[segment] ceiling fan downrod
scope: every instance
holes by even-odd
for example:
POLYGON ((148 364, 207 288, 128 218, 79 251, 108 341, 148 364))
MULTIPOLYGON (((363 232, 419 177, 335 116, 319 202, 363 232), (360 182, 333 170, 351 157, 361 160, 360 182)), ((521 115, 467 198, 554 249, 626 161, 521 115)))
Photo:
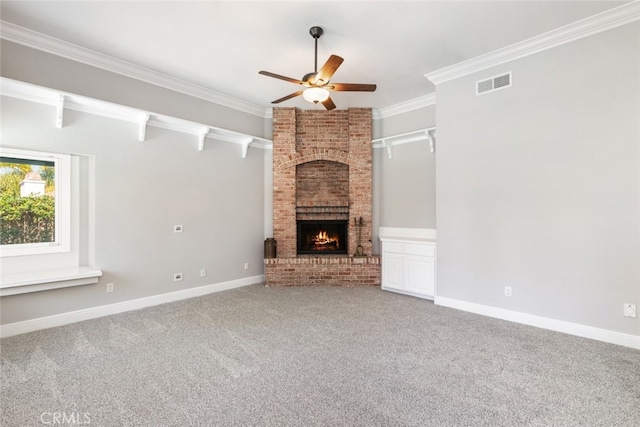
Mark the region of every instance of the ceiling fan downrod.
POLYGON ((319 26, 315 26, 310 28, 310 35, 314 38, 315 44, 314 70, 314 74, 318 72, 317 66, 318 50, 318 40, 323 33, 323 29, 319 26))

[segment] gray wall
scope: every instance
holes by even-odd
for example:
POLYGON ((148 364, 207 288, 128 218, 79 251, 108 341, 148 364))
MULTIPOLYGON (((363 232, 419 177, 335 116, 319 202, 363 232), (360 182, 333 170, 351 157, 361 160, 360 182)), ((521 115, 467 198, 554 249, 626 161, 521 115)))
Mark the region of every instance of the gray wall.
MULTIPOLYGON (((436 228, 435 191, 435 153, 431 153, 427 140, 392 146, 392 159, 388 158, 386 148, 374 148, 373 165, 374 252, 379 253, 378 227, 436 228)), ((373 125, 374 139, 391 136, 435 126, 435 104, 412 111, 376 120, 373 125)))
POLYGON ((399 134, 420 129, 434 127, 436 118, 436 104, 410 111, 382 118, 374 121, 374 125, 373 130, 375 139, 399 134))
MULTIPOLYGON (((99 284, 0 298, 0 322, 4 324, 133 299, 263 274, 263 257, 265 189, 263 183, 265 163, 265 150, 250 148, 246 159, 242 159, 240 145, 207 139, 205 151, 199 153, 195 136, 148 126, 145 142, 139 142, 137 125, 68 110, 64 114, 65 126, 59 130, 54 128, 55 108, 3 97, 1 129, 3 145, 36 150, 87 154, 95 157, 96 246, 95 250, 96 268, 103 270, 104 275, 99 284), (184 224, 184 234, 173 234, 173 224, 184 224), (115 293, 106 294, 104 283, 115 283, 115 293), (173 273, 184 273, 184 281, 173 283, 173 273), (207 270, 207 277, 198 277, 201 267, 207 270), (245 262, 250 262, 249 270, 242 269, 245 262)), ((264 118, 219 105, 2 40, 1 75, 9 78, 214 126, 260 136, 271 131, 264 118)))
POLYGON ((640 23, 636 22, 497 67, 441 84, 437 88, 438 151, 436 181, 436 194, 438 226, 438 296, 636 335, 640 335, 640 320, 623 317, 623 303, 640 304, 640 23), (513 87, 481 96, 475 96, 475 82, 507 71, 513 71, 513 87), (513 297, 504 297, 504 286, 513 287, 513 297))
POLYGON ((65 111, 65 126, 61 129, 54 128, 56 108, 10 98, 2 98, 2 145, 36 150, 87 154, 95 156, 96 250, 96 267, 105 273, 98 284, 0 298, 2 324, 61 313, 263 274, 264 206, 264 150, 250 148, 246 159, 242 159, 239 145, 208 140, 204 151, 199 153, 195 136, 152 127, 148 128, 146 141, 139 142, 135 124, 69 110, 65 111), (183 224, 185 233, 173 234, 173 224, 183 224), (176 271, 184 274, 184 281, 173 283, 173 275, 176 271), (107 294, 104 285, 109 282, 115 283, 115 292, 107 294), (200 268, 207 269, 207 277, 199 278, 200 268), (242 265, 249 261, 250 269, 245 271, 242 265))
POLYGON ((431 153, 428 141, 420 141, 394 146, 392 159, 389 159, 385 149, 375 151, 374 163, 380 179, 380 225, 386 227, 435 228, 436 224, 435 217, 435 153, 431 153))

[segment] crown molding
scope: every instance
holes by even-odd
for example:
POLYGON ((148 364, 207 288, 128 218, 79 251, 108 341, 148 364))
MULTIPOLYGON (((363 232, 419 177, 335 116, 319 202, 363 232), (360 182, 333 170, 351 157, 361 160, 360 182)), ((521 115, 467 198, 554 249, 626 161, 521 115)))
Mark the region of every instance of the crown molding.
POLYGON ((436 85, 498 65, 531 55, 549 49, 623 25, 636 21, 640 19, 640 0, 635 0, 631 2, 531 38, 468 60, 425 74, 426 78, 436 85))
MULTIPOLYGON (((272 118, 272 109, 259 106, 152 70, 55 38, 0 19, 0 38, 28 47, 131 78, 211 102, 266 119, 272 118)), ((429 94, 405 102, 373 110, 373 119, 380 119, 404 113, 435 104, 435 94, 429 94)))
POLYGON ((91 66, 132 78, 171 90, 221 105, 230 108, 264 118, 266 117, 266 110, 262 107, 167 75, 150 69, 126 62, 68 42, 22 27, 0 19, 0 38, 35 49, 49 53, 91 66))
POLYGON ((378 109, 374 111, 373 119, 381 119, 405 113, 436 104, 436 96, 434 92, 426 95, 419 97, 400 103, 378 109))
MULTIPOLYGON (((272 118, 272 109, 263 107, 146 68, 31 30, 0 19, 0 38, 35 49, 171 90, 266 119, 272 118)), ((429 80, 436 85, 485 69, 527 56, 604 31, 629 23, 640 19, 640 0, 635 0, 626 4, 529 39, 424 75, 429 80)), ((435 94, 432 93, 400 103, 373 110, 373 119, 381 119, 409 112, 435 104, 435 94)))

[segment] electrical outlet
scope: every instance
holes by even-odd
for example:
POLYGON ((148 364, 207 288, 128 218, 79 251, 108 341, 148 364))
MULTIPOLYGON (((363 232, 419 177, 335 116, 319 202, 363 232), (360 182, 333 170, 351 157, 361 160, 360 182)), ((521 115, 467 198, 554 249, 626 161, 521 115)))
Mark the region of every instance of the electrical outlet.
POLYGON ((106 286, 106 292, 109 293, 113 292, 114 290, 114 284, 112 283, 107 283, 106 286))
POLYGON ((182 273, 175 273, 174 276, 174 282, 180 281, 184 278, 183 277, 182 273))
POLYGON ((183 231, 183 226, 181 225, 174 225, 174 229, 173 227, 174 233, 182 233, 183 231))
POLYGON ((637 315, 636 306, 635 304, 625 303, 624 306, 624 315, 625 317, 636 318, 637 315))
POLYGON ((200 270, 200 277, 205 277, 206 275, 206 268, 205 270, 204 268, 200 270))
POLYGON ((505 286, 504 290, 504 294, 505 296, 510 297, 512 296, 512 288, 509 286, 505 286))
POLYGON ((249 264, 250 263, 246 262, 244 264, 244 270, 248 270, 249 268, 249 264))

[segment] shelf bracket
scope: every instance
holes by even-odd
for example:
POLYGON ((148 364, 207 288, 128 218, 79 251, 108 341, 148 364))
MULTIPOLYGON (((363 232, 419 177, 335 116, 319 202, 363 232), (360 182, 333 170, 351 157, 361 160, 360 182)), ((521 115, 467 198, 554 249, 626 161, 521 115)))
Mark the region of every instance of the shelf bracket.
POLYGON ((428 131, 426 132, 429 142, 430 152, 433 153, 435 153, 435 131, 432 133, 428 131))
POLYGON ((198 151, 204 151, 205 139, 210 130, 208 127, 204 127, 198 134, 198 151))
POLYGON ((58 95, 57 105, 56 118, 56 128, 61 129, 63 126, 64 107, 65 101, 65 96, 61 94, 62 95, 58 95))
POLYGON ((146 130, 147 124, 150 118, 150 114, 143 114, 139 122, 139 141, 143 142, 146 138, 146 130))
POLYGON ((242 144, 242 158, 244 159, 246 158, 248 153, 248 149, 250 145, 253 141, 253 138, 249 137, 245 139, 244 139, 241 144, 242 144))
POLYGON ((385 147, 387 151, 388 159, 391 160, 392 158, 392 144, 386 140, 382 138, 382 142, 385 147))

